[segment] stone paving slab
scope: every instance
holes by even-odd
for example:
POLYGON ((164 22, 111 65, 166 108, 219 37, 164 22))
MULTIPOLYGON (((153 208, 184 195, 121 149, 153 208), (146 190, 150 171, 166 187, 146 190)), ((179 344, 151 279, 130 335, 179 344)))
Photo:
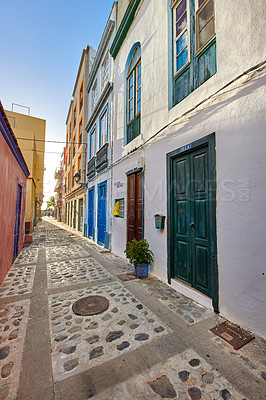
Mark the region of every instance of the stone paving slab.
POLYGON ((235 390, 229 382, 225 379, 209 364, 194 351, 191 348, 182 353, 171 358, 166 362, 158 364, 145 372, 130 379, 98 395, 93 396, 93 399, 98 400, 159 400, 163 398, 181 400, 230 400, 248 400, 235 390))
POLYGON ((0 288, 0 297, 5 297, 12 296, 21 295, 32 292, 32 289, 34 280, 36 265, 21 266, 18 264, 13 264, 2 284, 0 288))
POLYGON ((52 352, 54 381, 59 381, 73 375, 89 369, 94 366, 137 348, 143 344, 167 334, 170 330, 150 311, 143 305, 126 289, 120 283, 112 282, 87 289, 79 290, 68 293, 63 293, 53 296, 49 296, 50 320, 51 346, 52 352), (78 299, 90 295, 98 295, 106 297, 110 302, 108 310, 102 314, 88 317, 82 317, 74 314, 72 308, 73 303, 78 299))
POLYGON ((65 260, 82 257, 88 257, 88 253, 83 249, 83 247, 77 244, 68 244, 70 245, 65 245, 59 246, 55 245, 47 248, 46 251, 46 258, 47 262, 60 259, 61 260, 65 260))
POLYGON ((15 261, 14 265, 21 264, 36 264, 38 255, 38 248, 26 247, 24 247, 21 251, 19 255, 15 261))
POLYGON ((110 278, 111 276, 94 258, 90 257, 89 258, 59 261, 47 264, 48 283, 48 287, 52 288, 64 285, 71 285, 79 283, 80 284, 87 281, 89 282, 104 279, 110 278))
POLYGON ((182 318, 185 322, 191 325, 213 316, 214 312, 178 292, 164 283, 152 277, 150 277, 140 282, 140 283, 143 288, 148 291, 149 294, 160 301, 164 305, 172 312, 176 313, 178 317, 182 318))
POLYGON ((1 372, 0 381, 0 399, 12 400, 16 398, 17 389, 19 380, 21 362, 25 335, 30 303, 30 300, 24 300, 4 307, 0 306, 0 333, 1 337, 0 352, 0 368, 1 372))
POLYGON ((256 338, 238 350, 234 350, 234 348, 228 343, 215 335, 212 339, 213 343, 217 344, 217 351, 221 352, 221 351, 225 352, 230 356, 234 358, 243 365, 247 366, 254 375, 260 379, 265 382, 266 380, 266 344, 264 340, 260 338, 256 338))

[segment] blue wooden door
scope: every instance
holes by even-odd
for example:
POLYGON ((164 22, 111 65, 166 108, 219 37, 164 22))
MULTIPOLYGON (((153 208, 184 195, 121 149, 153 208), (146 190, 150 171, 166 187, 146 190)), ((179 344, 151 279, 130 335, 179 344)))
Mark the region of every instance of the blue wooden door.
POLYGON ((18 183, 17 196, 16 204, 15 221, 14 236, 13 255, 13 260, 17 257, 18 253, 19 245, 19 238, 20 224, 21 204, 22 190, 22 186, 19 184, 18 183))
POLYGON ((98 243, 104 246, 106 227, 106 207, 107 187, 107 183, 106 181, 98 185, 98 213, 97 218, 98 238, 98 243))
POLYGON ((89 189, 88 194, 88 236, 93 238, 94 236, 94 187, 93 187, 89 189))

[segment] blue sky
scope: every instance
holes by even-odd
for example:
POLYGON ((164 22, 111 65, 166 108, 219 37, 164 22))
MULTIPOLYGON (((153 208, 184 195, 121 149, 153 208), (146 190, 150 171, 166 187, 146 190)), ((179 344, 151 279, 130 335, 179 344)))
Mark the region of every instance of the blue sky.
MULTIPOLYGON (((102 34, 113 4, 113 0, 40 0, 13 0, 11 1, 1 1, 0 11, 1 15, 0 34, 1 39, 0 86, 0 99, 5 109, 11 110, 12 103, 17 103, 30 107, 32 116, 46 119, 46 140, 65 141, 65 122, 79 64, 83 48, 89 45, 97 49, 102 34)), ((60 155, 47 153, 45 160, 46 171, 44 181, 45 201, 53 194, 54 185, 53 174, 60 161, 60 155)), ((46 152, 60 152, 64 146, 46 143, 46 152)), ((15 107, 13 111, 25 113, 24 109, 15 107)))

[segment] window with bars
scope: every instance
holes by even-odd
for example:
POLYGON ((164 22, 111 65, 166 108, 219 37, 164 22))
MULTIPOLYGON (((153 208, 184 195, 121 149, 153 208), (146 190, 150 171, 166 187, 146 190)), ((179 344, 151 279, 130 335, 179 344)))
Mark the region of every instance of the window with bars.
POLYGON ((216 73, 216 48, 215 25, 215 4, 214 0, 172 0, 173 44, 173 105, 176 104, 216 73))
POLYGON ((127 132, 126 143, 128 143, 140 134, 140 128, 141 106, 141 47, 139 43, 134 50, 132 55, 129 61, 129 66, 127 72, 127 86, 126 90, 127 102, 127 109, 126 113, 127 123, 127 132))

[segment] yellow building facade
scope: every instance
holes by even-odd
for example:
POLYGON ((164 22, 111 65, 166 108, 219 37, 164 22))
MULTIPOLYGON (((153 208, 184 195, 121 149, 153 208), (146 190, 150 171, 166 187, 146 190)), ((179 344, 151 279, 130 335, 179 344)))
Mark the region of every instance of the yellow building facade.
POLYGON ((34 227, 37 223, 39 219, 41 211, 41 206, 43 202, 43 188, 44 166, 45 141, 46 127, 46 122, 45 120, 22 114, 6 110, 6 114, 15 135, 24 158, 27 164, 30 174, 29 178, 27 180, 26 199, 25 222, 25 229, 26 233, 31 233, 34 227))

